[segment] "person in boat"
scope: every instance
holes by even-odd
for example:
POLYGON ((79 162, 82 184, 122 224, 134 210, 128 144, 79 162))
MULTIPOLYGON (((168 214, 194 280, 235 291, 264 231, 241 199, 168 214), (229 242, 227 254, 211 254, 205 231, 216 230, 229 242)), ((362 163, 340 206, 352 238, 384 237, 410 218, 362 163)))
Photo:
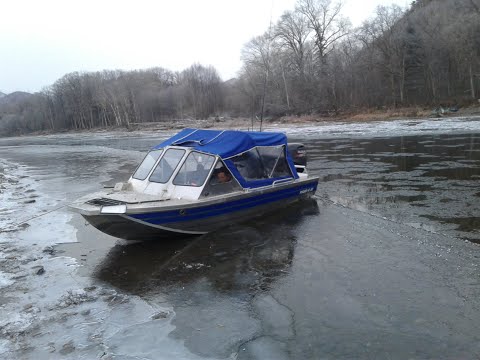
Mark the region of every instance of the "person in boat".
POLYGON ((217 173, 216 178, 218 183, 226 183, 231 181, 231 175, 226 168, 220 168, 217 173))

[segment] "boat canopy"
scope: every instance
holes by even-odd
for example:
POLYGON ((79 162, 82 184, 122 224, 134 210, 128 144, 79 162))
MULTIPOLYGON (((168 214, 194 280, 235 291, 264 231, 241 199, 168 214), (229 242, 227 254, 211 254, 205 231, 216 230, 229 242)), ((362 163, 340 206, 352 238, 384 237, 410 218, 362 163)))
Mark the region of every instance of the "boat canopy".
POLYGON ((191 147, 199 151, 218 155, 223 159, 231 157, 247 151, 256 146, 264 146, 287 145, 287 140, 285 134, 281 133, 267 132, 252 132, 229 130, 211 130, 186 128, 172 137, 159 144, 155 149, 160 149, 170 145, 191 147))
POLYGON ((167 146, 177 146, 188 147, 201 152, 217 155, 222 159, 227 167, 237 179, 243 187, 247 188, 271 185, 274 181, 290 178, 298 178, 293 161, 287 149, 287 139, 285 134, 274 132, 257 132, 229 130, 212 130, 186 128, 153 148, 161 149, 167 146))

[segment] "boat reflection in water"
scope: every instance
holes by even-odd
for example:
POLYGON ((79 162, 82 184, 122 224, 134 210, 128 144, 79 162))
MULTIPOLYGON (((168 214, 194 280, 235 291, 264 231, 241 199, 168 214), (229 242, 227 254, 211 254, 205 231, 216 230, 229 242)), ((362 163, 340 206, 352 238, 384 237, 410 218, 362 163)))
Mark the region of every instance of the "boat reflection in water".
POLYGON ((236 292, 246 295, 252 295, 267 288, 277 278, 288 271, 293 259, 297 239, 296 234, 306 216, 319 214, 317 201, 313 199, 306 199, 278 213, 251 222, 247 225, 236 225, 190 240, 154 241, 118 244, 105 256, 105 260, 96 268, 96 277, 125 291, 138 295, 160 292, 173 288, 177 289, 200 280, 206 280, 212 288, 220 292, 236 292))

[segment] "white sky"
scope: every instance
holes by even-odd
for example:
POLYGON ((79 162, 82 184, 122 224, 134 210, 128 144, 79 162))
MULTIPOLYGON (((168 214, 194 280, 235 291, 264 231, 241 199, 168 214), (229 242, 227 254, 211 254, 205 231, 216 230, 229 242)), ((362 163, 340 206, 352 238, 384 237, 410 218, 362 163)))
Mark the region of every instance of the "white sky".
MULTIPOLYGON (((37 92, 44 86, 50 85, 67 73, 75 71, 97 71, 105 69, 140 69, 158 66, 174 71, 180 71, 195 63, 214 66, 224 80, 234 77, 241 66, 240 55, 242 46, 252 38, 267 31, 271 17, 274 24, 283 12, 294 9, 296 0, 140 0, 133 1, 115 0, 0 0, 0 91, 6 93, 17 91, 37 92)), ((377 5, 388 5, 395 3, 406 8, 408 0, 344 0, 344 14, 356 26, 373 14, 377 5)))

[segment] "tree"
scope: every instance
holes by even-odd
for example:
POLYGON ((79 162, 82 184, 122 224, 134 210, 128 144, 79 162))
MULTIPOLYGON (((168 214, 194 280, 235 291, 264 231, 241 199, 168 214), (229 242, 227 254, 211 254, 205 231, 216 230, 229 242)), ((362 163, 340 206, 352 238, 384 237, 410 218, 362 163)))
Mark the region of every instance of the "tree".
POLYGON ((300 78, 305 79, 305 73, 306 43, 311 30, 308 25, 308 20, 305 15, 297 11, 294 12, 288 11, 283 14, 275 27, 274 33, 274 37, 279 40, 281 47, 289 50, 291 54, 291 60, 300 78))
POLYGON ((321 85, 320 88, 320 98, 327 96, 329 104, 337 108, 335 79, 328 72, 328 67, 327 58, 329 54, 334 48, 335 44, 349 33, 350 22, 341 16, 342 2, 333 3, 329 0, 298 0, 296 10, 305 16, 308 22, 308 27, 313 31, 313 40, 315 53, 317 60, 317 71, 318 81, 321 85))
POLYGON ((390 7, 378 6, 376 10, 376 17, 370 21, 365 22, 361 29, 359 38, 363 43, 367 50, 375 54, 373 65, 379 68, 388 80, 389 84, 390 101, 394 107, 397 105, 397 93, 396 89, 400 89, 400 100, 403 101, 404 66, 405 56, 405 43, 403 38, 404 32, 404 25, 401 21, 403 14, 402 9, 396 5, 391 5, 390 7))
POLYGON ((193 115, 195 119, 205 119, 212 115, 217 114, 222 107, 223 101, 223 97, 221 91, 221 79, 216 70, 211 66, 206 67, 199 64, 195 64, 181 73, 181 82, 183 86, 183 94, 187 104, 193 111, 193 115))
POLYGON ((260 36, 256 37, 246 44, 242 50, 242 59, 247 69, 246 73, 260 73, 263 78, 262 81, 261 105, 260 114, 260 130, 262 127, 266 98, 268 93, 267 89, 269 85, 269 77, 271 70, 271 51, 272 39, 270 32, 260 36))
POLYGON ((343 18, 340 14, 342 7, 342 3, 338 3, 332 4, 330 0, 299 0, 297 4, 297 11, 306 17, 308 23, 308 27, 313 31, 316 54, 322 65, 326 64, 326 58, 336 42, 348 34, 349 30, 349 21, 343 18))

